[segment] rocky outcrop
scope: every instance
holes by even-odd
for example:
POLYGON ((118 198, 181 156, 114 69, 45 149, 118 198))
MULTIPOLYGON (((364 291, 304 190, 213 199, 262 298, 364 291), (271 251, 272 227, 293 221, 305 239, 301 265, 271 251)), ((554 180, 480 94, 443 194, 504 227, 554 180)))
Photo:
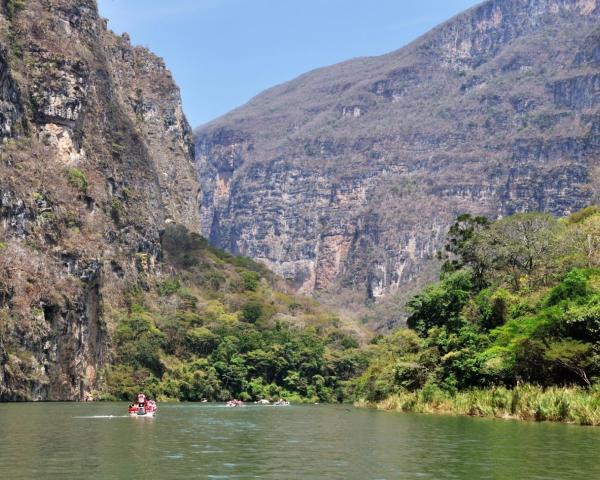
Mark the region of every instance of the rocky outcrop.
MULTIPOLYGON (((382 301, 394 294, 404 296, 435 272, 435 256, 454 217, 463 212, 496 216, 529 210, 544 210, 561 216, 588 204, 593 198, 592 176, 600 158, 596 119, 599 113, 598 23, 600 18, 600 2, 595 0, 489 0, 442 25, 405 48, 380 57, 357 59, 308 73, 295 80, 266 91, 242 107, 196 130, 196 164, 202 188, 201 231, 216 245, 260 260, 293 281, 301 292, 358 290, 364 300, 382 301)), ((395 318, 383 318, 378 324, 396 323, 402 319, 394 312, 395 318)))
POLYGON ((129 289, 143 288, 161 256, 160 235, 167 223, 176 222, 196 231, 200 228, 198 186, 192 164, 194 148, 190 128, 182 112, 179 92, 162 60, 142 48, 131 46, 128 36, 115 36, 100 17, 94 0, 30 0, 26 2, 3 2, 0 18, 0 220, 0 400, 48 399, 79 400, 89 398, 100 381, 102 369, 111 358, 110 338, 129 289))
POLYGON ((19 92, 16 84, 10 74, 7 61, 7 51, 0 51, 0 141, 10 138, 18 133, 22 116, 22 112, 19 105, 19 92))
POLYGON ((553 86, 555 104, 559 107, 565 107, 577 110, 591 109, 600 105, 600 74, 587 74, 569 78, 555 82, 553 86))

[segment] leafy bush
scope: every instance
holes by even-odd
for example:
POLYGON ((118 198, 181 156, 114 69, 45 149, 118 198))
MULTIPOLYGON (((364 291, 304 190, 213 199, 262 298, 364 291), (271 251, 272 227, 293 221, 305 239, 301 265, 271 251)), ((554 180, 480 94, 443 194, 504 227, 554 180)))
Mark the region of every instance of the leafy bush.
POLYGON ((250 301, 243 306, 242 313, 242 320, 246 322, 252 323, 256 323, 261 317, 263 313, 263 308, 262 304, 256 301, 250 301))
POLYGON ((492 290, 488 288, 480 292, 474 299, 474 301, 478 308, 477 317, 477 322, 484 330, 491 330, 504 324, 508 319, 514 298, 507 290, 503 289, 492 290))
POLYGON ((110 205, 110 213, 111 217, 115 224, 120 224, 125 212, 125 209, 122 202, 117 198, 112 198, 110 205))
POLYGON ((555 305, 564 300, 575 300, 589 295, 590 291, 588 284, 588 272, 577 268, 570 271, 562 281, 556 286, 551 291, 547 301, 547 305, 555 305))
POLYGON ((255 292, 259 284, 260 280, 260 276, 257 272, 245 270, 240 275, 242 279, 244 288, 245 290, 255 292))
POLYGON ((180 290, 181 286, 180 282, 175 279, 169 279, 157 285, 157 290, 159 295, 164 297, 172 295, 176 293, 180 290))
POLYGON ((82 171, 78 169, 73 167, 66 170, 67 179, 69 184, 81 192, 86 194, 88 187, 88 181, 85 175, 82 171))
POLYGON ((19 11, 23 9, 25 5, 25 0, 7 0, 6 5, 7 12, 9 19, 13 19, 19 11))
POLYGON ((570 215, 567 219, 568 223, 573 224, 580 223, 586 219, 596 215, 600 212, 596 205, 591 205, 580 210, 570 215))

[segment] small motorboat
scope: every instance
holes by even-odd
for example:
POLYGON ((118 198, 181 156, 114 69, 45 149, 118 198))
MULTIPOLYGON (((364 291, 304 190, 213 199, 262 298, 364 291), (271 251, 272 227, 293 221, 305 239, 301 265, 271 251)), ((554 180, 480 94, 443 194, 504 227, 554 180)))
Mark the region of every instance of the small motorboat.
POLYGON ((290 402, 286 400, 280 398, 280 399, 273 403, 274 406, 289 406, 290 404, 290 402))
POLYGON ((267 399, 261 399, 256 401, 253 403, 260 405, 269 405, 270 403, 271 402, 267 399))
POLYGON ((155 401, 147 399, 147 397, 142 393, 138 393, 136 401, 131 404, 128 409, 128 413, 132 416, 138 416, 153 417, 157 410, 157 405, 155 401))
POLYGON ((229 400, 226 405, 228 407, 239 407, 244 406, 244 402, 240 400, 234 399, 230 400, 229 400))

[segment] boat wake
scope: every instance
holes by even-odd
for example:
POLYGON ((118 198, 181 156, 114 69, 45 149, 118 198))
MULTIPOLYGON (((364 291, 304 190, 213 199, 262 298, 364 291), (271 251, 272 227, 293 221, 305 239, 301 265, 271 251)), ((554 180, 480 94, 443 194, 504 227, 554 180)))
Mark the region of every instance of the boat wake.
POLYGON ((129 418, 129 415, 91 415, 87 416, 77 416, 73 418, 82 419, 101 419, 122 418, 129 418))

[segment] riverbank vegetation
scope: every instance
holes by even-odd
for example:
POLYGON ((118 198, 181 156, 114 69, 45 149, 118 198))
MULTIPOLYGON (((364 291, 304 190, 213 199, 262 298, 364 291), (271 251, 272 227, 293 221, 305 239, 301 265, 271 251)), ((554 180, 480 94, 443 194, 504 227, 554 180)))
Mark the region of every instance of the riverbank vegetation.
POLYGON ((461 216, 449 231, 447 247, 440 255, 442 266, 439 282, 427 287, 408 302, 408 326, 386 335, 377 335, 366 343, 364 333, 312 301, 286 292, 286 286, 262 266, 246 258, 235 257, 209 246, 204 238, 172 225, 164 233, 161 273, 133 286, 126 292, 126 305, 106 311, 116 326, 111 333, 116 352, 111 366, 102 372, 103 386, 95 395, 100 399, 129 399, 140 389, 161 400, 226 400, 235 397, 247 400, 286 398, 293 401, 343 401, 392 410, 573 422, 588 425, 600 425, 600 214, 594 206, 562 219, 539 213, 519 214, 491 222, 482 217, 461 216))
POLYGON ((574 387, 548 387, 544 388, 527 384, 518 386, 511 389, 504 387, 492 387, 481 389, 473 389, 451 393, 432 384, 418 391, 401 391, 379 402, 357 401, 356 405, 360 407, 369 407, 389 411, 459 415, 533 421, 552 421, 574 423, 589 426, 600 426, 600 395, 597 388, 590 390, 574 387))
POLYGON ((363 403, 386 409, 565 421, 596 425, 600 422, 600 215, 595 207, 589 207, 567 218, 559 219, 540 213, 519 214, 493 222, 481 217, 461 216, 450 231, 445 251, 440 255, 443 265, 439 282, 428 287, 409 301, 408 329, 398 331, 389 337, 376 338, 368 350, 369 366, 346 386, 347 394, 363 403))

